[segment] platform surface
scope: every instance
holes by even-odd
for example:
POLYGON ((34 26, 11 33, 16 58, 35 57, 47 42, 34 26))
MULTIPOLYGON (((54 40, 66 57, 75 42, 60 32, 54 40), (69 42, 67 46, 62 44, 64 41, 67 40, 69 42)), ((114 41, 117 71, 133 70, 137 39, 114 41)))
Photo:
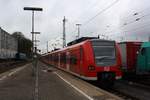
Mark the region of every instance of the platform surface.
MULTIPOLYGON (((106 94, 104 93, 106 92, 102 92, 91 86, 87 83, 82 80, 81 82, 80 79, 77 78, 73 79, 75 77, 66 74, 66 73, 50 66, 48 66, 40 62, 38 62, 39 72, 39 100, 91 100, 95 99, 100 100, 118 100, 118 98, 114 96, 106 94)), ((26 67, 21 70, 2 80, 0 80, 0 100, 34 100, 34 91, 35 77, 32 76, 32 64, 27 64, 26 67)))

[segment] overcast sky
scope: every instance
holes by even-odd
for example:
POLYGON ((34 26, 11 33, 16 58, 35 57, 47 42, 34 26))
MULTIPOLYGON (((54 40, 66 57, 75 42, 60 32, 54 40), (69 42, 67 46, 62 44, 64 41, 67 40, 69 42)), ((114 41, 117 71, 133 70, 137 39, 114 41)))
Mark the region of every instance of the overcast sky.
POLYGON ((108 36, 108 38, 114 39, 118 41, 123 40, 138 40, 147 41, 150 34, 150 0, 0 0, 0 27, 7 31, 7 32, 12 33, 16 31, 21 31, 27 37, 31 39, 31 12, 23 10, 23 7, 28 6, 39 7, 43 7, 43 12, 35 12, 35 31, 42 33, 37 37, 40 41, 39 48, 46 49, 46 41, 49 41, 49 44, 53 44, 56 40, 61 43, 60 38, 62 38, 62 22, 64 15, 67 18, 66 27, 67 42, 72 40, 76 38, 77 32, 77 28, 75 24, 78 23, 82 24, 81 29, 81 36, 97 36, 99 33, 101 37, 108 36))

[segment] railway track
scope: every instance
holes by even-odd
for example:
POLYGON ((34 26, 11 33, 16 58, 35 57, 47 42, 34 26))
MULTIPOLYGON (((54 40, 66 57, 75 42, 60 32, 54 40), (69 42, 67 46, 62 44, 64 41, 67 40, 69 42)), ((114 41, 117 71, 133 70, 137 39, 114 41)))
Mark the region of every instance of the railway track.
POLYGON ((146 78, 145 78, 138 80, 132 82, 135 83, 136 83, 147 86, 150 86, 150 77, 146 78))
POLYGON ((145 81, 147 82, 144 81, 140 82, 142 81, 139 82, 133 81, 121 80, 121 82, 122 82, 129 85, 134 87, 138 87, 140 89, 144 89, 150 92, 150 81, 145 81), (145 83, 146 83, 146 84, 145 85, 145 83))
POLYGON ((149 100, 150 96, 150 87, 143 85, 129 82, 125 81, 116 81, 115 85, 111 88, 104 88, 99 85, 95 83, 91 82, 90 83, 98 87, 99 88, 101 88, 107 91, 120 97, 125 100, 149 100))
POLYGON ((150 74, 148 74, 146 75, 137 76, 131 77, 123 78, 124 81, 136 83, 145 85, 150 86, 150 74))
MULTIPOLYGON (((93 85, 98 87, 99 88, 103 89, 113 94, 114 94, 119 97, 123 99, 124 100, 140 100, 136 98, 124 93, 120 91, 119 91, 113 87, 112 88, 108 88, 104 87, 106 88, 99 86, 101 85, 95 84, 97 83, 92 83, 93 85)), ((90 81, 90 83, 91 83, 91 82, 90 81)))
POLYGON ((133 97, 129 95, 119 91, 115 89, 108 89, 107 91, 111 92, 111 93, 116 95, 125 100, 141 100, 135 97, 133 97))
POLYGON ((123 94, 124 95, 127 97, 128 97, 132 100, 149 100, 150 96, 150 88, 147 87, 143 85, 138 84, 137 86, 137 84, 123 81, 117 81, 112 89, 113 90, 112 92, 113 94, 113 91, 123 94))
POLYGON ((20 66, 26 64, 24 63, 28 63, 24 61, 4 61, 0 63, 0 73, 2 73, 9 70, 20 66))

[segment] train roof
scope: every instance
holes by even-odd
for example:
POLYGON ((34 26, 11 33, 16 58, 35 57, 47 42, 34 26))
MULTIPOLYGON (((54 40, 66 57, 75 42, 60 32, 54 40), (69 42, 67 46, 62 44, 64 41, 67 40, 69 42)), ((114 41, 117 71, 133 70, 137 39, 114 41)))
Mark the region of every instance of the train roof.
POLYGON ((140 45, 144 42, 138 41, 126 41, 122 42, 119 42, 119 44, 132 44, 136 45, 140 45))
POLYGON ((144 43, 140 41, 124 41, 122 42, 118 42, 121 43, 144 43))
POLYGON ((142 47, 150 47, 150 42, 144 42, 142 45, 142 47))
POLYGON ((81 42, 89 39, 98 39, 98 37, 81 37, 81 38, 74 40, 68 43, 67 46, 70 46, 81 42))
POLYGON ((63 52, 63 50, 69 49, 73 47, 79 45, 83 45, 81 44, 85 42, 84 41, 88 40, 97 41, 97 39, 100 41, 105 42, 103 41, 108 42, 116 42, 113 40, 108 40, 100 39, 97 37, 82 37, 78 39, 68 43, 67 46, 68 47, 62 48, 60 50, 60 48, 47 53, 42 55, 42 56, 46 56, 46 55, 58 52, 63 52))

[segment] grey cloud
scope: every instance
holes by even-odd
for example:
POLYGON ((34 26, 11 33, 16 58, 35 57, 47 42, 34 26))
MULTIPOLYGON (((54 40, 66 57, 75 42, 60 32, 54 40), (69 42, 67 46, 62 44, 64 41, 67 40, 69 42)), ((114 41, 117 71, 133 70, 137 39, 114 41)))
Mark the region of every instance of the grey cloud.
MULTIPOLYGON (((105 8, 110 4, 116 0, 60 0, 1 0, 0 3, 0 10, 1 14, 0 19, 0 27, 4 28, 7 31, 11 33, 15 31, 20 31, 26 34, 25 35, 25 36, 31 38, 31 33, 30 35, 31 27, 31 12, 23 11, 23 7, 28 6, 42 7, 43 8, 43 12, 37 12, 35 15, 35 31, 39 31, 42 33, 37 38, 41 40, 39 48, 45 48, 46 42, 46 41, 54 39, 57 37, 62 37, 62 20, 65 15, 67 19, 66 26, 67 41, 72 41, 70 40, 75 39, 77 32, 73 32, 76 28, 75 24, 77 23, 81 23, 82 24, 92 17, 105 8)), ((144 40, 146 41, 148 36, 150 35, 149 27, 148 25, 150 21, 150 16, 148 15, 137 22, 121 27, 124 24, 136 19, 136 17, 139 17, 143 15, 149 14, 150 2, 149 0, 120 0, 120 1, 110 8, 95 18, 90 22, 86 25, 82 25, 81 28, 81 36, 97 36, 97 34, 103 34, 108 36, 113 37, 113 39, 119 40, 118 37, 120 37, 124 36, 126 39, 131 40, 136 40, 135 36, 139 38, 139 40, 144 40), (138 16, 134 16, 132 15, 136 12, 140 12, 138 16), (139 27, 143 27, 144 28, 139 28, 139 27), (129 32, 124 32, 124 31, 128 31, 129 32)))

